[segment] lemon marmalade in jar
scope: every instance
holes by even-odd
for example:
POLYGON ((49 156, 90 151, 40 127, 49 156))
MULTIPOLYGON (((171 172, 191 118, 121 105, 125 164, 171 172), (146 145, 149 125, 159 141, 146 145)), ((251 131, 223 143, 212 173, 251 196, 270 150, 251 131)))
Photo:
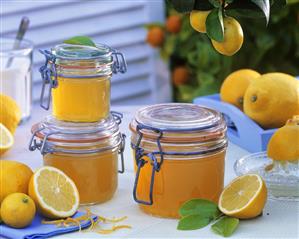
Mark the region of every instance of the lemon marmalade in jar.
POLYGON ((182 204, 190 199, 199 198, 211 200, 217 203, 219 197, 224 185, 224 164, 227 145, 226 131, 227 129, 225 121, 222 115, 218 112, 211 109, 192 104, 173 103, 148 106, 138 110, 130 125, 130 129, 132 133, 131 140, 131 145, 135 161, 135 166, 136 176, 134 186, 133 195, 135 200, 143 211, 149 214, 162 217, 177 218, 179 209, 182 204))
POLYGON ((69 176, 74 182, 78 189, 80 197, 80 204, 95 204, 105 202, 112 198, 117 188, 118 172, 124 172, 123 152, 124 148, 124 136, 119 131, 118 121, 111 115, 108 118, 95 123, 75 123, 58 120, 51 116, 46 117, 43 121, 32 126, 32 136, 29 148, 32 151, 38 149, 43 156, 44 165, 52 166, 61 170, 69 176), (118 155, 121 154, 121 167, 118 166, 118 155))
POLYGON ((45 65, 40 68, 40 72, 43 80, 43 84, 41 96, 41 107, 48 110, 50 106, 50 98, 52 95, 52 108, 54 117, 60 120, 75 122, 95 122, 108 117, 110 110, 110 88, 112 73, 126 73, 126 64, 123 55, 110 47, 102 44, 97 44, 96 47, 90 46, 63 44, 59 44, 50 50, 40 51, 46 58, 45 65))

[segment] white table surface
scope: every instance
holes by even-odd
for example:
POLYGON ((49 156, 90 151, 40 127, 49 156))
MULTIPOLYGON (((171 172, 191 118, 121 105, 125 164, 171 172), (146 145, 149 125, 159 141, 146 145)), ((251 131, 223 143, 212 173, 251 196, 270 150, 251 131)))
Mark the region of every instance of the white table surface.
MULTIPOLYGON (((191 231, 180 231, 176 230, 177 220, 171 219, 166 219, 149 216, 140 211, 132 196, 133 180, 134 180, 133 163, 129 146, 129 136, 127 138, 125 154, 126 172, 119 176, 119 187, 113 199, 108 202, 98 205, 90 207, 93 213, 108 217, 112 217, 129 216, 125 223, 131 225, 133 229, 123 229, 115 232, 109 235, 104 235, 91 232, 71 233, 56 237, 57 238, 157 238, 222 238, 211 231, 209 226, 199 230, 191 231)), ((299 203, 293 202, 269 201, 266 204, 264 211, 263 216, 256 219, 248 220, 242 220, 238 229, 231 238, 299 238, 299 203)), ((31 135, 30 130, 32 124, 37 122, 50 113, 41 109, 36 105, 33 110, 31 119, 18 127, 15 136, 15 145, 3 158, 22 162, 28 165, 34 170, 42 165, 42 157, 39 151, 31 152, 28 149, 28 143, 31 135)), ((225 179, 225 185, 236 176, 233 170, 233 165, 236 160, 249 153, 248 152, 229 142, 226 158, 225 179)), ((124 107, 113 107, 114 110, 124 113, 124 118, 121 127, 121 131, 130 136, 128 129, 128 124, 137 108, 137 106, 128 106, 124 107)))

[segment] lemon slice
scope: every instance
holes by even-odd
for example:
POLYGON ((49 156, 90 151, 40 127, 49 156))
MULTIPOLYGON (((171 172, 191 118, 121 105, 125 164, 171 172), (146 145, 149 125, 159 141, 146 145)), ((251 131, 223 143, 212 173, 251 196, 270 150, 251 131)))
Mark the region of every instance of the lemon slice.
POLYGON ((219 203, 219 208, 224 214, 242 219, 246 219, 255 217, 261 214, 267 199, 267 190, 266 186, 264 182, 260 176, 256 174, 248 174, 239 177, 233 180, 223 191, 220 196, 219 203))
POLYGON ((5 152, 13 146, 14 142, 13 136, 7 128, 1 123, 0 124, 0 155, 4 154, 5 152))
POLYGON ((29 185, 29 194, 34 200, 40 213, 44 216, 53 219, 64 218, 72 216, 77 210, 79 205, 79 194, 75 184, 67 175, 60 170, 56 168, 48 166, 45 166, 36 171, 31 178, 29 185))

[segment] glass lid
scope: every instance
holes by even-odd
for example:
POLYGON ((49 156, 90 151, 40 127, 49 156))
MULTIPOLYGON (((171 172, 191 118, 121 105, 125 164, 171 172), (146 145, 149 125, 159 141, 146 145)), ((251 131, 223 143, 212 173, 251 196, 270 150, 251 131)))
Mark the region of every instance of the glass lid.
POLYGON ((138 125, 140 124, 156 128, 167 131, 192 131, 209 129, 215 127, 219 124, 223 124, 223 119, 222 115, 218 112, 214 110, 208 108, 193 104, 179 103, 169 103, 165 104, 159 104, 145 107, 140 109, 137 113, 135 119, 138 125))
POLYGON ((107 119, 104 119, 98 122, 90 123, 77 123, 73 122, 61 121, 56 119, 52 116, 47 116, 44 120, 32 126, 32 133, 35 133, 38 138, 43 139, 47 136, 47 140, 52 141, 61 142, 76 143, 80 142, 84 143, 91 142, 97 142, 105 140, 108 138, 119 138, 119 127, 116 121, 111 114, 107 119))
POLYGON ((110 47, 103 44, 97 44, 96 47, 90 46, 78 45, 64 44, 60 44, 55 46, 55 47, 51 49, 53 55, 54 54, 58 59, 71 60, 87 60, 100 58, 107 59, 111 61, 112 61, 112 50, 110 47))

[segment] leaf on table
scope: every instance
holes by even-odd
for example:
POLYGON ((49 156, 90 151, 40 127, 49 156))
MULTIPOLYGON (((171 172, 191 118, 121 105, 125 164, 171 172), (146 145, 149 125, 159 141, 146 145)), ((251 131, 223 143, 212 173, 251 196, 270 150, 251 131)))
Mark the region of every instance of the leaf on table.
POLYGON ((213 219, 217 217, 221 214, 218 208, 217 204, 208 200, 202 199, 193 199, 184 203, 181 207, 179 211, 179 214, 184 217, 184 216, 193 215, 199 215, 206 218, 213 219))
POLYGON ((180 220, 177 227, 178 230, 194 230, 202 228, 206 226, 210 223, 211 220, 208 218, 204 217, 200 215, 189 215, 185 217, 184 217, 181 219, 180 220))
POLYGON ((211 227, 212 231, 216 233, 225 237, 228 237, 232 235, 237 228, 239 224, 239 219, 226 216, 224 217, 223 217, 214 224, 211 227))
POLYGON ((206 22, 207 35, 212 39, 217 40, 215 41, 222 42, 224 39, 224 31, 223 18, 221 9, 216 8, 212 10, 208 16, 206 22))
POLYGON ((76 36, 74 37, 73 37, 69 39, 62 41, 65 43, 75 45, 79 45, 94 46, 95 48, 96 44, 91 40, 92 39, 86 36, 76 36))

